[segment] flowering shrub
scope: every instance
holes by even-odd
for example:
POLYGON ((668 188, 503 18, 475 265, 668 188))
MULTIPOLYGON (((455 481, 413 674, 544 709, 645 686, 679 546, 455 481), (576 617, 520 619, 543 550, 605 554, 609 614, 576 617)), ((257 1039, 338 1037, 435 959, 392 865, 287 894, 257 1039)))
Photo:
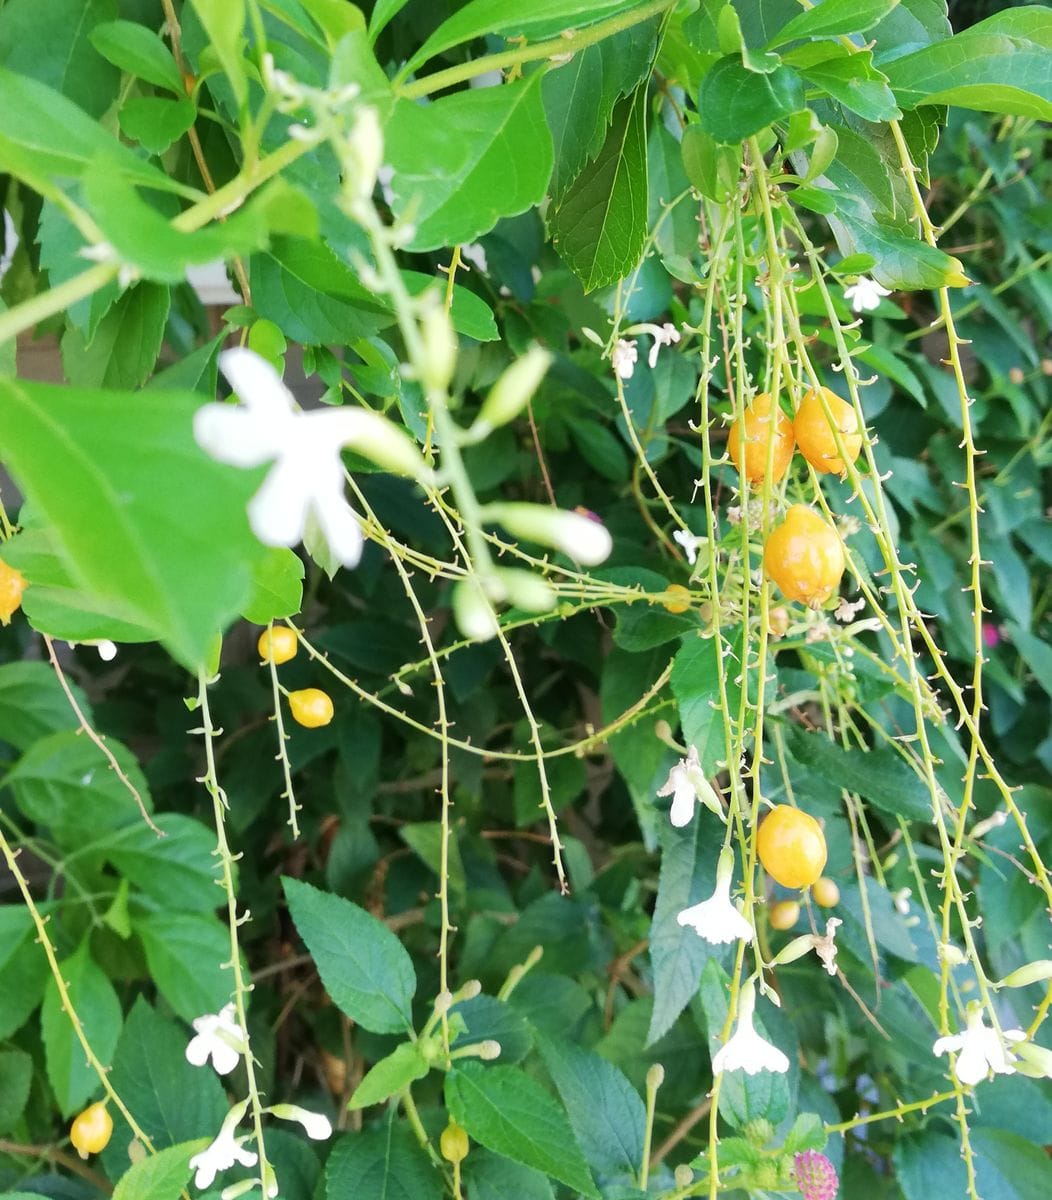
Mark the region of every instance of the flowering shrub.
POLYGON ((0 740, 5 772, 0 797, 0 1195, 144 1200, 259 1195, 294 1200, 766 1197, 1012 1200, 1051 1193, 1049 771, 1048 535, 1040 470, 1048 461, 1050 178, 1043 123, 1052 115, 1052 13, 1014 6, 954 32, 939 0, 478 0, 430 5, 406 0, 9 0, 0 7, 0 196, 5 214, 0 313, 0 740))

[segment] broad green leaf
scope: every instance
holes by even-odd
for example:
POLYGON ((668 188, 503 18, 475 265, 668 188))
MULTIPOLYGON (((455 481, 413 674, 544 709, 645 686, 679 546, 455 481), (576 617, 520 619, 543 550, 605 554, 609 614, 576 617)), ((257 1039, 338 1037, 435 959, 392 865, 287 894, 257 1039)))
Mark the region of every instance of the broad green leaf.
POLYGON ((132 97, 124 103, 118 116, 122 132, 152 154, 162 154, 169 146, 190 129, 196 117, 196 108, 189 98, 151 97, 132 97))
MULTIPOLYGON (((97 745, 76 731, 60 731, 35 741, 4 778, 4 785, 12 789, 19 808, 31 821, 49 828, 54 839, 62 846, 72 848, 93 840, 106 831, 142 817, 134 798, 114 771, 97 745)), ((137 789, 148 812, 152 807, 149 789, 133 754, 120 742, 108 737, 106 744, 128 778, 137 789)))
POLYGON ((584 168, 569 187, 551 221, 552 240, 587 292, 624 278, 638 264, 646 239, 648 210, 646 128, 646 86, 642 86, 617 104, 605 141, 598 155, 584 168))
MULTIPOLYGON (((712 775, 718 766, 726 762, 728 752, 725 743, 725 732, 720 706, 719 678, 716 655, 719 651, 715 640, 688 634, 676 656, 671 678, 671 687, 678 705, 684 741, 697 749, 703 769, 712 775)), ((735 712, 740 694, 740 685, 735 682, 740 670, 738 651, 741 643, 739 634, 724 657, 724 675, 728 702, 735 712)))
POLYGON ((140 387, 153 369, 160 351, 170 307, 169 288, 151 283, 141 283, 127 290, 103 316, 90 340, 76 327, 67 328, 61 346, 63 364, 68 382, 82 387, 102 387, 130 390, 140 387))
POLYGON ((649 935, 649 951, 654 980, 654 1000, 647 1040, 648 1046, 657 1041, 667 1032, 696 993, 703 967, 720 950, 689 929, 684 929, 676 920, 680 911, 709 897, 715 882, 715 868, 722 836, 721 826, 713 814, 699 809, 687 827, 675 828, 663 814, 659 827, 662 852, 657 896, 649 935))
POLYGON ((847 109, 872 122, 886 122, 900 118, 902 114, 895 102, 895 97, 888 85, 886 77, 872 66, 872 55, 868 52, 832 56, 814 64, 800 67, 800 72, 807 81, 817 86, 847 109))
MULTIPOLYGON (((86 1062, 83 1049, 63 1008, 54 979, 49 979, 45 992, 41 1015, 42 1035, 45 1052, 48 1078, 61 1114, 66 1118, 81 1108, 102 1087, 95 1072, 86 1062)), ((59 965, 71 1002, 80 1020, 85 1035, 99 1061, 105 1066, 109 1065, 121 1031, 122 1020, 120 1003, 111 981, 91 957, 86 938, 74 955, 59 965)))
MULTIPOLYGON (((228 1108, 222 1085, 213 1069, 192 1067, 184 1053, 191 1032, 160 1015, 141 997, 135 1001, 122 1030, 113 1056, 112 1083, 134 1114, 137 1122, 159 1150, 191 1139, 214 1136, 228 1108)), ((127 1166, 127 1146, 132 1135, 119 1112, 113 1110, 114 1134, 102 1160, 111 1177, 117 1177, 127 1166)))
POLYGON ((617 100, 629 95, 648 74, 653 59, 656 24, 652 21, 636 25, 575 54, 570 62, 546 73, 542 85, 542 95, 554 146, 554 167, 550 190, 551 201, 558 206, 569 186, 584 166, 601 151, 617 100))
POLYGON ((36 939, 36 932, 27 909, 19 903, 0 905, 0 971, 5 984, 0 990, 0 1039, 7 1039, 21 1028, 40 1003, 50 975, 46 958, 36 939))
POLYGON ((879 748, 866 752, 859 750, 845 750, 821 732, 805 733, 796 726, 787 726, 785 732, 788 750, 794 759, 817 773, 832 787, 857 792, 884 811, 892 814, 926 822, 931 819, 931 802, 927 787, 899 754, 889 748, 879 748))
POLYGON ((500 1063, 507 1065, 514 1065, 526 1058, 533 1046, 533 1033, 522 1013, 505 1002, 485 993, 457 1005, 455 1012, 467 1027, 454 1039, 457 1048, 478 1043, 484 1040, 494 1040, 501 1045, 500 1063))
POLYGON ((823 0, 820 4, 810 8, 784 25, 769 45, 775 47, 800 38, 820 38, 867 31, 889 14, 899 4, 899 0, 823 0))
POLYGON ((769 73, 760 74, 748 69, 737 56, 731 55, 719 60, 703 79, 699 96, 699 112, 702 125, 716 141, 727 144, 740 142, 765 128, 775 121, 803 107, 804 91, 799 76, 789 68, 782 66, 769 73))
POLYGON ((1009 623, 1008 627, 1013 643, 1019 651, 1020 655, 1036 681, 1048 694, 1052 696, 1052 649, 1047 642, 1014 623, 1009 623))
POLYGON ((326 1165, 326 1200, 347 1200, 352 1197, 374 1200, 441 1200, 445 1193, 441 1175, 425 1153, 406 1124, 395 1122, 393 1109, 381 1127, 343 1136, 335 1143, 326 1165))
POLYGON ((843 915, 844 927, 840 934, 841 940, 862 962, 870 962, 871 954, 868 940, 870 933, 881 949, 907 962, 924 963, 934 969, 936 965, 933 956, 926 955, 926 947, 931 948, 931 938, 922 927, 909 924, 906 916, 898 911, 889 892, 871 877, 866 877, 866 904, 864 908, 857 884, 853 882, 843 885, 838 915, 843 915))
MULTIPOLYGON (((46 270, 49 284, 53 287, 81 274, 89 267, 80 252, 87 247, 86 240, 56 203, 44 200, 37 232, 37 241, 40 248, 40 266, 46 270)), ((69 323, 79 329, 87 340, 93 336, 98 324, 120 293, 115 280, 66 308, 66 316, 69 323)))
POLYGON ((466 1130, 471 1138, 492 1151, 544 1172, 585 1196, 598 1198, 599 1194, 562 1109, 537 1081, 517 1068, 497 1066, 486 1068, 483 1064, 467 1062, 455 1067, 446 1077, 445 1096, 450 1115, 466 1130))
POLYGON ((242 52, 243 32, 245 21, 245 0, 189 0, 207 34, 211 45, 219 59, 239 106, 244 104, 247 97, 246 63, 242 52))
POLYGON ((889 167, 873 143, 845 125, 832 126, 837 138, 836 159, 826 167, 825 175, 843 193, 854 198, 867 209, 891 216, 895 211, 895 194, 889 175, 889 167))
POLYGON ((282 881, 293 922, 313 957, 326 990, 337 1007, 365 1028, 378 1033, 402 1033, 412 1028, 411 1001, 417 985, 411 958, 396 936, 375 917, 349 901, 286 876, 282 881))
POLYGON ((304 565, 301 559, 291 550, 283 548, 273 548, 257 563, 252 576, 253 591, 249 601, 242 614, 252 624, 264 625, 275 619, 294 616, 300 611, 303 593, 304 565))
POLYGON ((106 60, 128 73, 182 97, 185 93, 182 77, 170 50, 154 30, 133 21, 118 20, 97 24, 90 33, 90 42, 106 60))
POLYGON ((838 194, 836 217, 830 217, 830 222, 845 232, 847 245, 842 247, 847 253, 868 253, 877 261, 871 274, 880 284, 893 291, 967 286, 969 281, 959 260, 919 240, 908 226, 899 227, 873 217, 856 201, 838 194))
POLYGON ((441 24, 410 59, 403 71, 406 75, 431 58, 461 43, 490 35, 502 35, 505 39, 524 36, 532 40, 553 36, 564 29, 579 29, 618 12, 633 7, 638 0, 531 0, 530 4, 517 10, 505 0, 471 0, 441 24))
POLYGON ((618 1068, 594 1052, 568 1041, 543 1038, 538 1043, 546 1066, 562 1099, 579 1145, 591 1168, 600 1176, 624 1174, 633 1175, 638 1171, 644 1151, 645 1107, 641 1098, 618 1068))
POLYGON ((33 1062, 30 1055, 19 1049, 0 1050, 0 1134, 8 1134, 13 1130, 21 1117, 27 1103, 33 1074, 33 1062))
POLYGON ((512 1197, 516 1200, 553 1200, 552 1186, 546 1176, 540 1172, 480 1147, 472 1149, 463 1166, 463 1174, 471 1200, 508 1200, 512 1197))
POLYGON ((740 169, 740 154, 737 148, 719 143, 698 123, 687 126, 683 133, 681 145, 683 165, 691 185, 704 196, 721 203, 727 200, 737 185, 740 169))
MULTIPOLYGON (((93 47, 93 30, 117 16, 117 0, 48 0, 46 11, 34 0, 7 0, 0 10, 0 66, 53 88, 81 107, 90 117, 101 118, 116 96, 119 85, 119 74, 93 47)), ((5 110, 11 102, 5 93, 5 110)))
POLYGON ((151 978, 174 1012, 188 1022, 204 1014, 218 1012, 229 999, 232 985, 230 971, 223 966, 230 958, 230 938, 228 929, 212 914, 161 912, 133 919, 133 929, 142 941, 151 978))
POLYGON ((424 1059, 417 1042, 401 1044, 389 1055, 375 1064, 368 1072, 349 1100, 350 1109, 362 1108, 381 1103, 396 1094, 412 1083, 425 1077, 430 1072, 430 1064, 424 1059))
MULTIPOLYGON (((478 341, 497 341, 500 337, 492 309, 482 298, 466 287, 454 284, 451 317, 455 332, 478 341)), ((414 295, 419 295, 428 288, 435 287, 435 277, 418 272, 403 270, 401 274, 408 290, 414 295)))
POLYGON ((879 59, 891 59, 924 46, 949 38, 953 32, 947 13, 947 0, 904 0, 868 32, 868 39, 876 42, 875 53, 879 59))
POLYGON ((545 120, 540 88, 542 72, 518 82, 485 89, 467 89, 424 106, 400 99, 385 130, 385 155, 395 172, 391 184, 395 214, 412 222, 416 229, 407 248, 420 251, 469 242, 490 231, 501 217, 516 216, 542 201, 552 172, 552 140, 545 120))
POLYGON ((0 381, 4 420, 0 433, 0 451, 13 475, 52 528, 57 545, 79 583, 109 600, 124 618, 151 630, 182 663, 193 668, 205 661, 214 635, 243 608, 251 592, 250 575, 254 562, 266 552, 250 532, 244 507, 258 483, 259 473, 227 468, 208 458, 195 444, 190 424, 201 397, 173 392, 143 392, 130 404, 125 394, 0 381))
POLYGON ((187 1187, 190 1175, 190 1159, 208 1145, 209 1138, 202 1139, 169 1147, 136 1163, 120 1178, 113 1192, 113 1200, 176 1200, 187 1187))
MULTIPOLYGON (((50 733, 76 729, 78 721, 53 669, 47 663, 26 661, 7 663, 0 667, 0 739, 18 750, 25 750, 35 741, 50 733)), ((92 720, 91 705, 77 684, 67 679, 77 703, 87 719, 92 720)))
POLYGON ((158 814, 154 822, 163 833, 161 838, 142 821, 131 823, 108 836, 99 852, 118 872, 161 909, 170 908, 185 912, 212 912, 217 907, 219 868, 213 857, 215 838, 213 831, 195 818, 176 812, 158 814))
POLYGON ((368 28, 370 43, 374 42, 381 32, 390 22, 405 6, 408 0, 377 0, 370 15, 368 28))

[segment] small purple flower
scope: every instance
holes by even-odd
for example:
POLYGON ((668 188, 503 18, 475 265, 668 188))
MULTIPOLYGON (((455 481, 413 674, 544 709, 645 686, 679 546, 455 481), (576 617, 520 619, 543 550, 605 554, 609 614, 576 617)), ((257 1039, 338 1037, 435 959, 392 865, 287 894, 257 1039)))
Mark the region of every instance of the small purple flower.
POLYGON ((832 1162, 822 1153, 811 1150, 794 1155, 794 1174, 797 1186, 805 1200, 835 1200, 838 1190, 838 1177, 832 1162))
POLYGON ((982 637, 984 645, 988 648, 994 648, 1001 642, 1002 636, 1000 628, 991 622, 983 622, 982 627, 982 637))

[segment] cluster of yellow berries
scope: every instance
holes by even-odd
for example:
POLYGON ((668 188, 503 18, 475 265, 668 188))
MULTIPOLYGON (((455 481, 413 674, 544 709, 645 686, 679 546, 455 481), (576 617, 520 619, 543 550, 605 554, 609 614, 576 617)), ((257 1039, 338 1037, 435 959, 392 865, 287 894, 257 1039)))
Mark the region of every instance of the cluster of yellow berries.
MULTIPOLYGON (((334 705, 328 694, 318 688, 308 688, 287 693, 292 719, 305 728, 318 728, 328 725, 334 717, 334 705)), ((286 626, 274 626, 263 632, 258 639, 257 648, 262 661, 281 665, 290 661, 297 655, 298 641, 296 633, 286 626)))

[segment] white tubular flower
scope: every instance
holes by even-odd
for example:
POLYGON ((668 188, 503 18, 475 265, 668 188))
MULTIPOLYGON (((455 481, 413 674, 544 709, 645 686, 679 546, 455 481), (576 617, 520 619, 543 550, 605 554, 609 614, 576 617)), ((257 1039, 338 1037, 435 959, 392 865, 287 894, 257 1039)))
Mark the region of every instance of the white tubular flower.
POLYGON ((879 306, 881 298, 888 296, 892 293, 870 277, 863 276, 858 278, 855 284, 844 289, 844 299, 850 303, 855 313, 874 311, 879 306))
POLYGON ((968 1007, 965 1030, 960 1034, 939 1038, 933 1046, 933 1053, 937 1056, 954 1050, 958 1054, 954 1070, 959 1082, 967 1086, 973 1086, 986 1079, 990 1070, 995 1074, 1015 1074, 1014 1057, 1008 1044, 1023 1041, 1027 1035, 1020 1029, 997 1031, 984 1025, 982 1004, 973 1001, 968 1007))
POLYGON ((741 914, 729 898, 733 872, 734 854, 728 847, 721 852, 718 865, 715 889, 710 899, 680 912, 677 917, 677 923, 683 927, 692 927, 700 937, 713 944, 721 944, 742 940, 751 941, 754 933, 752 926, 741 914))
POLYGON ((234 1070, 246 1048, 246 1034, 235 1018, 235 1006, 231 1002, 217 1014, 208 1014, 193 1020, 192 1024, 196 1033, 187 1045, 185 1053, 187 1059, 192 1065, 203 1066, 211 1056, 213 1066, 218 1074, 225 1075, 234 1070))
POLYGON ((827 973, 831 976, 837 975, 836 957, 837 953, 837 947, 835 943, 835 931, 843 922, 838 918, 829 918, 827 922, 824 936, 813 936, 812 941, 814 949, 827 973))
POLYGON ((513 535, 553 547, 586 566, 597 566, 609 556, 613 545, 611 534, 599 518, 585 509, 565 510, 519 501, 489 505, 484 514, 486 519, 502 523, 513 535))
POLYGON ((673 324, 665 322, 662 326, 650 325, 646 326, 646 330, 653 337, 653 343, 648 355, 648 365, 651 370, 655 368, 658 356, 662 347, 671 345, 679 342, 681 337, 679 330, 673 324))
POLYGON ((632 377, 638 357, 636 344, 633 340, 619 339, 615 344, 611 354, 611 362, 617 376, 624 381, 632 377))
POLYGON ((788 1071, 789 1061, 786 1055, 759 1035, 754 1029, 753 1018, 755 999, 754 986, 751 979, 743 985, 739 998, 737 1026, 734 1033, 724 1046, 712 1058, 713 1075, 726 1071, 744 1070, 749 1076, 764 1070, 782 1074, 788 1071))
POLYGON ((244 1149, 233 1133, 247 1110, 248 1103, 247 1099, 232 1107, 227 1115, 217 1136, 209 1146, 189 1160, 189 1167, 195 1171, 195 1185, 200 1191, 210 1188, 217 1174, 237 1164, 247 1167, 253 1167, 257 1161, 257 1153, 244 1149))
POLYGON ((331 1122, 324 1114, 316 1113, 296 1105, 288 1104, 278 1104, 267 1109, 271 1114, 283 1120, 294 1121, 302 1125, 308 1136, 313 1140, 326 1140, 332 1135, 333 1129, 331 1122))
POLYGON ((664 785, 657 793, 658 797, 673 796, 669 819, 674 827, 683 827, 689 823, 694 814, 695 802, 699 801, 724 820, 723 810, 718 796, 703 772, 696 747, 690 746, 687 759, 681 759, 671 770, 664 785))
POLYGON ((692 566, 696 564, 698 547, 706 541, 706 539, 693 534, 689 531, 684 529, 676 529, 672 535, 673 539, 683 549, 689 565, 692 566))
POLYGON ((297 412, 293 398, 270 363, 248 349, 235 348, 220 355, 220 367, 243 403, 237 406, 223 403, 205 404, 194 416, 194 435, 199 445, 216 460, 248 469, 273 460, 274 465, 248 507, 250 526, 265 545, 293 547, 302 539, 309 517, 314 516, 334 556, 345 566, 356 566, 362 552, 363 539, 358 520, 344 498, 344 470, 340 453, 347 444, 387 469, 419 477, 423 464, 409 438, 379 414, 364 409, 341 407, 306 413, 297 412))

